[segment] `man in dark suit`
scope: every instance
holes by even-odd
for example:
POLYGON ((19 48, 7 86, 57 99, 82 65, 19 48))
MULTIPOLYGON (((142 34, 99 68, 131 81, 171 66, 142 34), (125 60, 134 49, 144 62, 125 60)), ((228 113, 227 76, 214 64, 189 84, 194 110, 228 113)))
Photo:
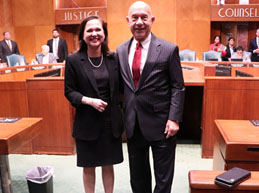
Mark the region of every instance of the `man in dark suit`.
POLYGON ((12 54, 19 54, 17 55, 21 54, 19 52, 18 46, 16 42, 10 39, 11 37, 10 33, 8 31, 4 31, 3 34, 4 39, 1 41, 0 42, 0 58, 2 63, 8 62, 7 61, 6 55, 7 56, 8 56, 12 54))
POLYGON ((133 35, 133 37, 119 46, 117 52, 119 59, 121 74, 124 84, 124 103, 125 107, 124 112, 124 122, 128 143, 128 148, 130 168, 131 187, 134 193, 152 193, 150 165, 149 160, 149 150, 151 146, 153 156, 156 185, 154 191, 156 193, 170 193, 174 170, 174 165, 176 141, 176 134, 179 129, 179 122, 182 118, 184 98, 184 84, 181 65, 180 66, 179 50, 176 45, 157 37, 151 33, 151 26, 155 19, 152 15, 150 6, 140 0, 131 5, 128 12, 127 21, 133 35))
POLYGON ((256 37, 250 41, 249 52, 253 53, 252 54, 251 59, 251 61, 255 62, 259 62, 259 27, 256 31, 256 37))
POLYGON ((54 38, 47 41, 47 44, 50 48, 50 52, 53 53, 56 58, 57 62, 62 63, 60 62, 64 62, 68 54, 68 50, 66 40, 63 39, 59 37, 59 31, 56 29, 55 28, 52 32, 53 37, 54 38))

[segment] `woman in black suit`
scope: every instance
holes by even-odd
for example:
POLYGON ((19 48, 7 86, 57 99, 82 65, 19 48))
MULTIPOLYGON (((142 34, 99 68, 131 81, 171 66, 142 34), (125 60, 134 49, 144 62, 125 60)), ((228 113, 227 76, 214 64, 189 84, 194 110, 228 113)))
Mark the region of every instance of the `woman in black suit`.
POLYGON ((88 193, 93 193, 95 185, 95 167, 102 166, 102 176, 105 193, 112 193, 113 189, 114 179, 113 164, 121 163, 123 160, 122 152, 121 135, 123 129, 119 97, 119 69, 117 60, 114 54, 108 50, 108 39, 107 26, 99 16, 90 16, 81 23, 79 35, 79 39, 80 47, 79 51, 67 57, 65 67, 65 95, 67 98, 76 109, 73 130, 73 136, 76 140, 77 156, 77 166, 83 167, 83 178, 85 191, 88 193))
POLYGON ((226 47, 226 56, 224 57, 223 58, 224 61, 229 61, 231 57, 231 56, 235 51, 236 53, 236 47, 234 46, 235 42, 235 39, 232 37, 231 36, 228 40, 228 45, 226 47))

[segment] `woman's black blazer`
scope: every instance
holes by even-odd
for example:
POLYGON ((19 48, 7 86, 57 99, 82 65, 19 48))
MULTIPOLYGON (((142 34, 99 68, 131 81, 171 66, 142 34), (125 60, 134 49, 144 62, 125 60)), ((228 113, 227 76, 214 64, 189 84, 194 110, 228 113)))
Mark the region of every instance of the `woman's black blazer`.
MULTIPOLYGON (((65 67, 65 96, 76 109, 73 128, 73 132, 72 137, 83 140, 96 140, 99 136, 101 131, 104 127, 104 121, 103 114, 91 106, 87 105, 81 103, 83 95, 84 96, 95 98, 100 98, 98 89, 96 81, 86 53, 84 52, 77 52, 67 57, 65 67)), ((113 57, 104 57, 105 62, 109 73, 110 97, 111 119, 112 130, 113 136, 117 138, 120 137, 123 130, 122 119, 119 96, 119 68, 117 60, 115 56, 113 57)))

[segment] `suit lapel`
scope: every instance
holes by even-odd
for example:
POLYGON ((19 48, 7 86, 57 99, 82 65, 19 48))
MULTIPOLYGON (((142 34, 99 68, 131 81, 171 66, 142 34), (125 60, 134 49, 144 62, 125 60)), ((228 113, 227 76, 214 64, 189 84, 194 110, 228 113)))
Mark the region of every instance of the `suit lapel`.
POLYGON ((108 70, 109 75, 109 79, 110 93, 111 101, 113 96, 114 90, 114 83, 115 85, 114 80, 114 76, 116 72, 115 73, 114 65, 112 61, 113 60, 111 60, 106 57, 104 57, 104 59, 106 66, 108 70))
POLYGON ((160 43, 156 37, 152 34, 151 39, 150 45, 149 48, 147 57, 146 62, 143 69, 142 74, 141 74, 137 89, 136 91, 139 90, 147 77, 151 72, 152 69, 155 64, 158 57, 160 53, 161 49, 160 43))
POLYGON ((80 53, 80 65, 83 70, 84 74, 85 72, 87 76, 90 81, 91 84, 94 89, 100 98, 99 94, 99 91, 97 85, 96 80, 94 76, 93 72, 91 68, 88 60, 87 55, 81 52, 80 53))
MULTIPOLYGON (((5 40, 3 40, 4 41, 5 50, 8 50, 8 53, 11 53, 11 51, 8 45, 5 40)), ((13 44, 11 43, 11 44, 13 44)), ((14 46, 12 45, 12 46, 14 46)))
POLYGON ((129 65, 128 61, 130 45, 131 45, 133 38, 131 38, 128 42, 124 44, 123 53, 122 51, 123 55, 123 59, 123 63, 121 63, 121 69, 126 76, 126 79, 130 82, 128 82, 130 86, 131 89, 134 90, 135 90, 135 86, 133 80, 131 71, 129 65))

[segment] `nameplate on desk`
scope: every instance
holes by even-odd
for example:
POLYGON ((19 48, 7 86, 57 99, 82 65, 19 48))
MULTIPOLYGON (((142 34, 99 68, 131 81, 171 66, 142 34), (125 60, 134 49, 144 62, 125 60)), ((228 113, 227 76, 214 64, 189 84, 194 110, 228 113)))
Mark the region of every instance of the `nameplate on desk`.
POLYGON ((7 118, 9 117, 0 119, 0 123, 13 123, 21 119, 22 118, 7 118))
POLYGON ((191 70, 195 69, 191 67, 182 66, 182 69, 191 70))

